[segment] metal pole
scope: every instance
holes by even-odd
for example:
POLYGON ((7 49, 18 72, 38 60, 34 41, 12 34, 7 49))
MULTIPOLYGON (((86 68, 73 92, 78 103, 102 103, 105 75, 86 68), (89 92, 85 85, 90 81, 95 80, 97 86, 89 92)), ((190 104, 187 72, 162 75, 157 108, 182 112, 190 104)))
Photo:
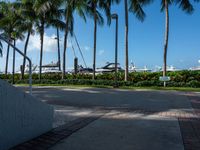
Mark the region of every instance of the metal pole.
POLYGON ((115 86, 118 87, 117 82, 118 78, 117 80, 118 77, 117 76, 118 69, 117 71, 118 61, 118 14, 116 17, 116 37, 115 50, 115 86))
POLYGON ((30 58, 25 55, 17 48, 5 38, 0 35, 0 40, 3 40, 4 41, 14 49, 16 50, 14 51, 16 51, 21 55, 27 59, 29 63, 29 87, 30 95, 32 95, 32 63, 30 59, 28 59, 30 58))
POLYGON ((60 41, 59 30, 57 27, 57 39, 58 53, 58 59, 59 67, 59 71, 61 71, 61 62, 60 59, 61 61, 60 56, 60 43, 59 39, 60 41))
POLYGON ((118 15, 117 14, 113 14, 112 17, 114 19, 116 19, 116 26, 115 41, 115 83, 114 87, 118 87, 117 81, 118 79, 117 75, 118 69, 117 70, 118 64, 118 15))
MULTIPOLYGON (((13 49, 13 63, 12 76, 12 84, 15 84, 15 57, 16 53, 15 55, 15 49, 13 49)), ((14 40, 14 47, 16 44, 16 42, 14 38, 13 42, 14 40)))
POLYGON ((29 87, 30 95, 32 95, 32 63, 30 59, 26 59, 29 61, 29 87))

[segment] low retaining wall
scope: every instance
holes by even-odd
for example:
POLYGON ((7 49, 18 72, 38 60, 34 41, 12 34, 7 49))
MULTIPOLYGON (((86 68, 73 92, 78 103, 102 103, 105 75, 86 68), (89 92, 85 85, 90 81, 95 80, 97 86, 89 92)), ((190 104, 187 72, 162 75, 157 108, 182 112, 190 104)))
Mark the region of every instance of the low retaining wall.
POLYGON ((0 81, 0 150, 6 150, 14 146, 19 144, 36 137, 52 129, 53 119, 53 107, 43 103, 35 98, 29 95, 1 80, 0 81))

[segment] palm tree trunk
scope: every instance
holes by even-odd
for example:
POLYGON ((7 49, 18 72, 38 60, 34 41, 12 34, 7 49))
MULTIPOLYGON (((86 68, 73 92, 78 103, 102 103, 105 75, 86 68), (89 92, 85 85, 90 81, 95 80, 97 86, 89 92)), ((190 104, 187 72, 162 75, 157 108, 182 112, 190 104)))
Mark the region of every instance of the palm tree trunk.
MULTIPOLYGON (((169 32, 169 15, 168 4, 167 0, 165 0, 165 7, 166 21, 165 37, 164 52, 164 59, 163 72, 163 76, 166 76, 167 70, 167 54, 168 46, 169 32)), ((166 86, 166 82, 164 82, 164 86, 166 86)))
POLYGON ((93 57, 93 80, 95 80, 96 66, 96 48, 97 34, 97 25, 96 10, 96 5, 94 9, 95 10, 94 17, 94 50, 93 54, 94 52, 93 57))
POLYGON ((40 62, 39 75, 39 79, 41 82, 42 76, 42 68, 43 54, 43 47, 44 33, 44 24, 41 25, 41 30, 40 37, 41 45, 40 58, 40 62))
MULTIPOLYGON (((15 53, 16 55, 15 51, 16 53, 15 48, 14 48, 13 48, 13 64, 12 77, 12 83, 15 84, 15 79, 14 81, 15 75, 15 53)), ((16 40, 14 38, 13 42, 14 40, 14 47, 16 46, 16 40)))
MULTIPOLYGON (((66 73, 66 52, 67 46, 68 32, 68 19, 66 16, 66 25, 64 39, 64 43, 63 58, 63 66, 62 79, 65 79, 66 73)), ((68 17, 68 13, 67 11, 67 15, 68 17)))
MULTIPOLYGON (((30 37, 31 31, 28 31, 27 39, 26 40, 24 50, 24 54, 26 57, 27 53, 27 50, 30 37)), ((26 62, 26 58, 24 56, 23 61, 23 63, 21 75, 21 79, 24 79, 24 74, 26 62)))
POLYGON ((9 57, 10 45, 8 43, 7 51, 6 62, 5 71, 5 75, 7 75, 8 71, 8 65, 9 57))
POLYGON ((129 65, 129 61, 128 48, 128 4, 127 0, 124 0, 125 10, 125 81, 128 81, 128 76, 129 70, 128 69, 129 65))
POLYGON ((57 38, 58 52, 58 59, 59 71, 61 71, 61 65, 60 52, 60 40, 59 33, 59 29, 57 27, 57 38))

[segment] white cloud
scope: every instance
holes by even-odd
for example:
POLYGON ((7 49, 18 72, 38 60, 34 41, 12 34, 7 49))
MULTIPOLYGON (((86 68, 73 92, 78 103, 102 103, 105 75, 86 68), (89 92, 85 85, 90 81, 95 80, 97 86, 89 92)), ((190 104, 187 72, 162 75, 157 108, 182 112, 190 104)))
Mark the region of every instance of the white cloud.
POLYGON ((85 46, 84 49, 86 51, 90 51, 92 49, 88 46, 85 46))
MULTIPOLYGON (((57 41, 55 39, 56 36, 54 35, 49 36, 46 34, 44 34, 44 51, 47 52, 53 52, 57 50, 57 41)), ((29 51, 40 50, 40 38, 39 34, 37 34, 35 35, 30 37, 30 39, 28 49, 29 51)))
POLYGON ((103 55, 105 52, 105 50, 99 50, 98 53, 99 56, 103 55))

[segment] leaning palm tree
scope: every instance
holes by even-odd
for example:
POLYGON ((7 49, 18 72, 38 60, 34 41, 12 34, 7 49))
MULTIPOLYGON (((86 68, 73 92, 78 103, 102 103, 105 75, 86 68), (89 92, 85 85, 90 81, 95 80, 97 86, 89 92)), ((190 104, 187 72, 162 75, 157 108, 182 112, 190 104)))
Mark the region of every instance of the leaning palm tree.
MULTIPOLYGON (((13 30, 11 34, 11 38, 14 44, 14 47, 16 47, 16 40, 22 40, 20 41, 24 40, 24 36, 23 32, 24 30, 21 26, 22 22, 24 22, 23 17, 22 19, 19 12, 20 10, 18 6, 18 3, 13 3, 13 7, 12 12, 14 17, 12 18, 17 18, 16 21, 15 26, 13 26, 13 27, 12 31, 13 30)), ((13 66, 12 77, 12 81, 13 85, 15 83, 14 79, 15 71, 15 48, 13 48, 13 66)))
MULTIPOLYGON (((25 37, 24 36, 23 32, 19 26, 16 26, 14 30, 11 35, 11 38, 13 42, 14 47, 16 47, 16 41, 19 40, 23 41, 25 37)), ((15 48, 13 48, 13 63, 12 78, 12 83, 15 84, 14 78, 15 74, 15 56, 16 56, 15 52, 16 52, 15 48)))
POLYGON ((62 79, 64 79, 66 74, 66 52, 67 46, 68 34, 71 33, 69 34, 73 35, 74 21, 74 13, 77 12, 79 16, 86 20, 85 13, 87 10, 87 5, 86 0, 76 1, 78 0, 63 0, 62 3, 64 8, 65 24, 66 24, 64 36, 64 42, 63 59, 63 66, 62 75, 62 79))
MULTIPOLYGON (((27 55, 27 51, 30 38, 31 35, 34 35, 35 32, 34 29, 33 29, 36 18, 37 17, 35 12, 33 8, 34 2, 34 0, 17 0, 18 4, 20 16, 23 20, 20 26, 20 30, 23 32, 27 33, 27 35, 24 47, 24 52, 25 56, 27 55)), ((21 70, 21 79, 24 79, 24 74, 26 62, 26 58, 24 56, 23 60, 23 64, 21 70)))
MULTIPOLYGON (((167 55, 168 47, 169 31, 169 6, 173 4, 178 4, 181 9, 187 13, 189 13, 189 14, 193 12, 193 7, 189 0, 162 0, 161 3, 161 11, 165 11, 166 22, 164 23, 166 24, 165 27, 165 36, 164 49, 163 66, 163 75, 165 78, 167 71, 167 55)), ((166 82, 164 82, 164 86, 166 86, 166 82)))
POLYGON ((128 81, 129 65, 129 57, 128 40, 129 24, 129 20, 128 13, 129 11, 134 14, 135 14, 136 18, 140 20, 140 21, 144 21, 145 17, 145 12, 144 12, 142 7, 145 5, 146 5, 152 2, 154 0, 124 0, 125 14, 125 81, 128 81))

